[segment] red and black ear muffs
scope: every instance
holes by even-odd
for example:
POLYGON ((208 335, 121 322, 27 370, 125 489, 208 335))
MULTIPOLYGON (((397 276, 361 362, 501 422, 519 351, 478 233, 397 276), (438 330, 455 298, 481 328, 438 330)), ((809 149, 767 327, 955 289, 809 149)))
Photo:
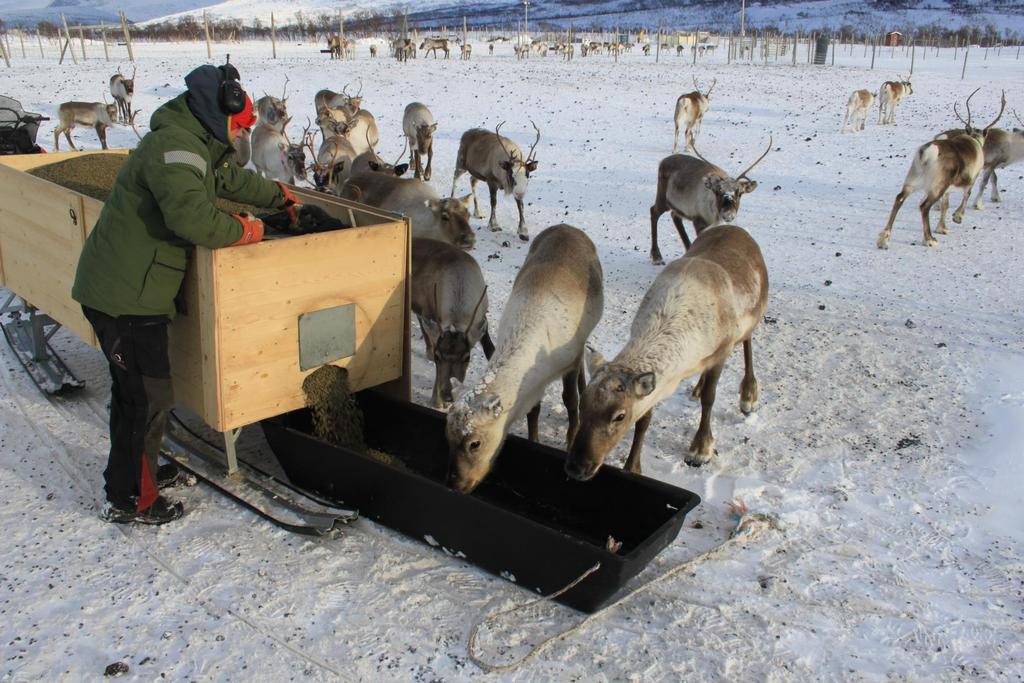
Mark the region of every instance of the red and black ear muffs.
POLYGON ((233 65, 226 63, 225 65, 218 67, 222 74, 223 78, 218 90, 218 103, 224 114, 235 115, 243 111, 246 103, 246 94, 239 81, 239 73, 233 65))

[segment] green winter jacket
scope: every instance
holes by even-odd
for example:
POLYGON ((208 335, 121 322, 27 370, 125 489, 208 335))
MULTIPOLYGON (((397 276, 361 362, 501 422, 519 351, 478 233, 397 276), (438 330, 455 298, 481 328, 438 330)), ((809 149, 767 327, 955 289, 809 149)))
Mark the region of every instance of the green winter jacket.
POLYGON ((78 263, 72 296, 79 303, 115 317, 122 315, 175 315, 175 299, 185 275, 188 249, 194 244, 216 249, 236 242, 242 236, 242 225, 236 219, 214 207, 214 198, 220 197, 259 207, 278 207, 285 201, 278 185, 240 167, 230 159, 234 149, 226 144, 226 118, 223 114, 224 133, 214 136, 190 109, 187 92, 162 105, 151 118, 151 130, 125 161, 95 226, 86 241, 78 263))

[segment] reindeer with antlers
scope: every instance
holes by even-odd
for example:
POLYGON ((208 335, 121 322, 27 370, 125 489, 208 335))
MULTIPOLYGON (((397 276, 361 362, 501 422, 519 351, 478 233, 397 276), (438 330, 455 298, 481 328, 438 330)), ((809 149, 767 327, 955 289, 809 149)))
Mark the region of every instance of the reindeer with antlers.
POLYGON ((650 209, 651 225, 651 245, 650 256, 655 265, 665 265, 657 240, 657 227, 660 217, 668 210, 686 249, 690 248, 691 244, 682 221, 683 217, 694 223, 695 237, 708 227, 731 222, 738 212, 742 196, 755 190, 759 184, 746 175, 763 160, 771 150, 773 141, 771 137, 763 154, 734 178, 702 156, 694 147, 696 157, 687 155, 674 155, 667 157, 659 164, 656 200, 650 209))
POLYGON ((504 122, 498 125, 494 132, 479 128, 468 130, 461 137, 450 197, 454 197, 457 181, 465 172, 470 174, 475 218, 484 218, 477 201, 476 186, 479 180, 487 183, 490 195, 491 214, 488 225, 493 232, 502 230, 496 219, 497 193, 499 189, 515 198, 519 215, 518 234, 521 240, 527 241, 529 237, 523 210, 523 201, 530 176, 536 170, 538 163, 534 156, 540 137, 540 129, 531 121, 536 133, 536 138, 528 155, 524 157, 519 147, 509 139, 500 135, 500 129, 504 122))
POLYGON ((112 96, 117 104, 119 117, 122 122, 128 124, 131 120, 131 104, 134 91, 134 82, 137 68, 133 67, 132 77, 129 79, 124 77, 121 73, 119 68, 117 73, 110 78, 109 87, 112 96))
POLYGON ((912 83, 908 80, 902 80, 901 76, 901 81, 886 81, 880 88, 878 97, 879 107, 879 119, 878 123, 881 125, 895 123, 895 113, 896 107, 902 100, 906 96, 913 95, 912 83))
POLYGON ((675 136, 673 146, 673 155, 677 152, 679 134, 681 126, 685 126, 685 137, 688 149, 692 147, 696 137, 700 132, 702 119, 709 106, 710 97, 717 80, 715 79, 706 94, 702 93, 695 77, 693 77, 695 91, 680 96, 677 101, 674 118, 675 128, 675 136), (696 133, 691 132, 696 128, 696 133))
POLYGON ((955 104, 954 111, 965 125, 963 130, 952 131, 955 135, 946 139, 935 139, 921 146, 914 155, 911 167, 895 200, 886 226, 878 237, 877 246, 881 249, 888 248, 888 243, 896 216, 907 197, 919 189, 924 190, 926 195, 920 206, 923 228, 923 244, 928 247, 937 245, 930 228, 929 214, 933 205, 940 200, 940 218, 936 231, 940 234, 947 234, 946 215, 948 208, 948 193, 954 188, 964 189, 963 199, 952 217, 954 223, 961 223, 974 182, 985 164, 984 149, 985 137, 1002 116, 1003 108, 992 122, 983 129, 973 128, 969 103, 977 89, 966 99, 967 119, 962 119, 955 104))

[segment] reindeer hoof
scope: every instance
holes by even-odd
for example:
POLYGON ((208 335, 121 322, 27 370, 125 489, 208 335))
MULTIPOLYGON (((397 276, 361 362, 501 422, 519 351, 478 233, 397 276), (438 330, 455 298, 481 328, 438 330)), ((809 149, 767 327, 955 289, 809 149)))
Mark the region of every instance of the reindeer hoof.
POLYGON ((519 232, 521 233, 518 233, 518 238, 519 236, 520 240, 525 242, 529 241, 529 237, 528 233, 523 232, 519 232))
POLYGON ((652 263, 655 265, 662 266, 666 264, 663 258, 660 253, 658 254, 651 254, 652 263))
POLYGON ((758 399, 741 399, 739 406, 742 413, 746 416, 748 416, 757 410, 758 404, 758 399))
POLYGON ((492 223, 488 225, 489 229, 493 232, 500 232, 501 230, 501 226, 496 224, 492 223))
POLYGON ((939 244, 937 240, 933 238, 928 239, 924 241, 924 246, 931 247, 939 246, 937 245, 939 244))
POLYGON ((963 215, 962 213, 955 213, 952 217, 953 222, 957 224, 961 224, 962 223, 963 215))
POLYGON ((936 232, 937 234, 946 235, 948 234, 948 230, 946 226, 940 226, 936 228, 936 232))
POLYGON ((877 241, 877 247, 880 249, 888 249, 888 237, 884 236, 880 236, 877 241))
POLYGON ((700 467, 710 462, 717 453, 712 447, 706 452, 696 452, 692 450, 684 457, 684 462, 688 465, 694 467, 700 467))

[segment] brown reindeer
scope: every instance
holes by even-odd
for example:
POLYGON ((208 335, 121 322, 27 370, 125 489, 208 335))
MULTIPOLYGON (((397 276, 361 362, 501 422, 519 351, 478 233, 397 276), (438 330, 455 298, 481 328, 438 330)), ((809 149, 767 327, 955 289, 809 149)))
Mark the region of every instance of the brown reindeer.
POLYGON ((651 257, 654 264, 664 265, 657 238, 657 225, 661 215, 668 211, 686 248, 690 249, 690 242, 682 222, 683 217, 693 222, 696 237, 708 226, 731 222, 738 212, 742 196, 755 190, 758 182, 748 179, 747 174, 770 152, 773 141, 771 137, 768 146, 763 154, 735 178, 729 177, 727 173, 707 160, 694 148, 697 158, 686 155, 674 155, 664 158, 659 166, 656 201, 650 208, 651 224, 651 257))
POLYGON ((702 119, 708 108, 712 91, 718 79, 715 79, 706 94, 702 93, 694 76, 695 91, 682 95, 677 100, 674 118, 675 128, 675 136, 673 146, 673 154, 677 151, 680 128, 685 125, 685 138, 688 148, 692 148, 696 137, 700 132, 702 119), (696 128, 696 133, 691 132, 696 128))
MULTIPOLYGON (((963 132, 949 139, 933 140, 921 146, 914 155, 911 167, 895 200, 886 226, 878 237, 877 246, 881 249, 888 248, 888 242, 896 216, 907 197, 918 189, 924 190, 926 195, 920 206, 923 228, 923 244, 928 247, 937 245, 930 228, 929 214, 933 205, 941 200, 940 209, 940 218, 936 231, 940 234, 947 234, 946 217, 948 206, 947 193, 954 188, 964 189, 963 200, 951 218, 957 225, 961 222, 974 182, 984 165, 983 147, 986 134, 1001 117, 1002 113, 986 127, 980 130, 972 127, 969 101, 973 94, 967 100, 967 118, 963 132)), ((959 113, 954 105, 954 110, 960 119, 959 113)))
MULTIPOLYGON (((106 104, 98 102, 81 102, 74 101, 62 103, 58 109, 59 124, 54 131, 55 151, 59 151, 59 136, 63 131, 69 144, 73 149, 77 150, 69 132, 77 125, 89 126, 95 128, 103 150, 108 149, 106 138, 106 129, 115 125, 119 112, 118 104, 106 104)), ((134 126, 134 117, 130 115, 129 120, 134 126)))
POLYGON ((746 415, 757 408, 759 389, 753 370, 752 335, 767 306, 768 272, 759 246, 744 229, 730 225, 711 227, 698 237, 690 250, 663 270, 644 296, 631 327, 630 339, 611 362, 596 361, 580 402, 580 428, 570 447, 565 466, 568 475, 579 480, 591 479, 629 428, 635 426, 633 440, 624 469, 640 474, 642 443, 656 405, 673 394, 682 380, 701 375, 693 394, 701 399, 701 419, 684 462, 695 467, 708 462, 715 453, 710 421, 719 378, 726 361, 737 344, 743 343, 745 371, 740 387, 740 410, 746 415))

